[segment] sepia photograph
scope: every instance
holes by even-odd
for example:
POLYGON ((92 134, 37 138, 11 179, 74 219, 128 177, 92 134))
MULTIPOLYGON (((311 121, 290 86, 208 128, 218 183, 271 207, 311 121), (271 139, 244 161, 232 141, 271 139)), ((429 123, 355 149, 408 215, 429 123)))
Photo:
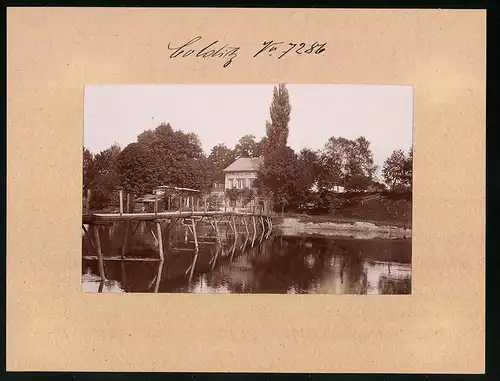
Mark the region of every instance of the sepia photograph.
POLYGON ((82 194, 82 292, 156 293, 317 294, 412 294, 412 253, 413 91, 411 86, 329 84, 155 85, 85 85, 84 101, 83 173, 82 194))

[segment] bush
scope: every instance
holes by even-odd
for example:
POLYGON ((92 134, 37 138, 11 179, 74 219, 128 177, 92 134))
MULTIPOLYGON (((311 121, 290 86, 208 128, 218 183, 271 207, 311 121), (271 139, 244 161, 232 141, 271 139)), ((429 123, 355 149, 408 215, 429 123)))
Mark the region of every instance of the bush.
POLYGON ((248 205, 253 198, 254 200, 255 194, 255 193, 253 189, 248 188, 244 188, 241 192, 240 196, 241 198, 242 203, 244 206, 248 205))

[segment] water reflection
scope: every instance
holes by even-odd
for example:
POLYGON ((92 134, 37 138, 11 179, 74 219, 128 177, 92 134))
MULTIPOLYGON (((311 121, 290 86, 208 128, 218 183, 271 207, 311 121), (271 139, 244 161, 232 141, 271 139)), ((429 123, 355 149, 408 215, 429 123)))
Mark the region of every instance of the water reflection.
MULTIPOLYGON (((198 252, 192 251, 193 243, 183 237, 175 244, 176 248, 167 251, 164 262, 152 261, 105 261, 107 279, 101 287, 97 261, 83 258, 83 291, 98 292, 241 293, 300 294, 411 294, 411 240, 368 240, 328 237, 296 237, 271 235, 268 239, 256 240, 252 248, 251 241, 242 236, 236 241, 218 242, 202 241, 198 252)), ((148 256, 143 252, 149 248, 143 248, 139 251, 133 252, 134 256, 148 256)))

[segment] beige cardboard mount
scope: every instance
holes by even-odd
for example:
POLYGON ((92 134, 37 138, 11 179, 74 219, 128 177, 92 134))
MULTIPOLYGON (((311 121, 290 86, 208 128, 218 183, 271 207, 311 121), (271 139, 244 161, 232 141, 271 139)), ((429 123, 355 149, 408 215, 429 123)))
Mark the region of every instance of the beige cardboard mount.
POLYGON ((130 9, 114 8, 9 8, 7 14, 8 177, 7 190, 7 370, 342 372, 479 373, 484 371, 485 103, 485 10, 458 10, 130 9), (414 149, 413 292, 411 296, 272 295, 88 294, 81 292, 81 189, 83 106, 84 84, 215 83, 276 83, 409 84, 414 90, 414 149), (181 43, 197 36, 241 47, 236 58, 225 68, 221 59, 169 58, 168 42, 181 43), (267 39, 295 42, 327 42, 324 55, 251 58, 267 39))

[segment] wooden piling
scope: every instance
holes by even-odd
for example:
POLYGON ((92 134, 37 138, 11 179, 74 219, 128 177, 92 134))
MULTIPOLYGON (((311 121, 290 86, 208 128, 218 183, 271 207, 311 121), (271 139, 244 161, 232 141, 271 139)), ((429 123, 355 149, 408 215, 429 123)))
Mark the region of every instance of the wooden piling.
POLYGON ((161 224, 158 220, 156 223, 157 227, 157 232, 158 238, 157 238, 159 249, 160 260, 163 261, 164 259, 164 252, 162 234, 161 228, 161 224))
POLYGON ((233 233, 235 237, 236 240, 237 238, 237 229, 236 224, 235 217, 236 216, 232 215, 232 225, 233 233))
POLYGON ((196 250, 194 254, 193 262, 192 263, 190 267, 189 282, 193 281, 192 280, 192 279, 198 256, 198 250, 196 250))
POLYGON ((127 194, 126 209, 127 213, 130 213, 130 195, 128 192, 127 194))
POLYGON ((237 243, 236 239, 232 247, 231 252, 230 261, 234 260, 233 259, 237 244, 237 243))
POLYGON ((218 243, 219 241, 220 243, 221 239, 219 233, 218 225, 218 221, 216 219, 214 224, 215 224, 216 237, 218 243))
POLYGON ((100 239, 99 234, 98 225, 92 225, 92 228, 94 233, 96 245, 96 249, 98 258, 99 270, 101 280, 105 280, 105 272, 103 259, 103 255, 102 253, 100 239))
POLYGON ((123 241, 121 253, 121 259, 123 259, 126 253, 127 245, 128 241, 128 237, 130 226, 130 222, 127 221, 126 224, 124 239, 123 241))
POLYGON ((156 216, 158 212, 158 196, 156 192, 155 193, 154 208, 154 212, 156 216))
POLYGON ((121 267, 122 283, 122 287, 126 293, 127 291, 128 293, 128 286, 126 274, 125 267, 125 263, 122 259, 121 263, 121 267))
POLYGON ((262 231, 260 241, 262 241, 264 237, 265 233, 265 228, 263 220, 263 218, 264 217, 260 216, 260 220, 262 227, 262 231))
POLYGON ((254 246, 254 242, 256 237, 256 227, 255 216, 252 216, 253 226, 254 231, 253 232, 252 247, 254 246))
POLYGON ((242 218, 243 220, 246 234, 247 238, 249 235, 249 231, 247 222, 247 218, 248 217, 244 216, 242 218))
POLYGON ((269 238, 270 235, 272 231, 271 220, 271 218, 270 217, 266 217, 266 222, 267 228, 266 239, 269 238))
POLYGON ((89 188, 87 191, 87 194, 85 202, 85 214, 90 214, 90 201, 91 191, 89 188))
POLYGON ((199 249, 197 237, 196 226, 194 219, 192 219, 192 227, 194 239, 195 246, 195 250, 198 251, 199 249))
POLYGON ((222 252, 222 244, 216 247, 216 252, 212 262, 212 271, 215 267, 219 252, 222 252))
POLYGON ((123 190, 120 190, 119 192, 119 196, 120 212, 120 216, 124 215, 123 214, 123 190))
POLYGON ((154 293, 158 293, 159 289, 159 285, 160 285, 162 273, 164 263, 163 258, 161 261, 160 259, 159 266, 156 281, 155 286, 154 293))
POLYGON ((156 244, 159 244, 158 238, 156 237, 155 232, 154 232, 152 227, 150 227, 150 223, 146 222, 146 223, 149 228, 151 234, 155 240, 156 244))

